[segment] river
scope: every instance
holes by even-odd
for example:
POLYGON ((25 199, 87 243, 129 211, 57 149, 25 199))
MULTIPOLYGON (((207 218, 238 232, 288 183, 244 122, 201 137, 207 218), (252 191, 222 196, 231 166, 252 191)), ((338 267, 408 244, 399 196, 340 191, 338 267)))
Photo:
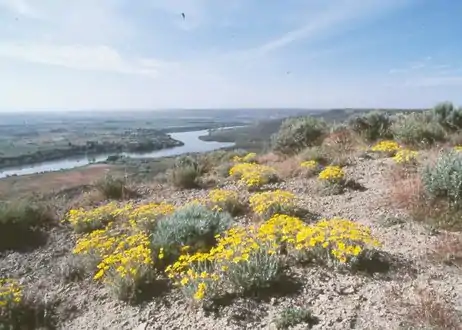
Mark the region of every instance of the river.
MULTIPOLYGON (((174 133, 169 133, 172 138, 183 142, 185 145, 176 147, 144 153, 123 153, 123 155, 133 158, 157 158, 180 155, 190 153, 206 152, 228 147, 232 147, 235 143, 208 142, 200 140, 199 136, 208 135, 208 130, 202 130, 198 131, 194 131, 174 133)), ((13 175, 24 175, 69 169, 80 167, 90 164, 90 159, 96 162, 106 161, 107 157, 115 153, 108 153, 89 158, 84 156, 73 158, 68 158, 64 159, 14 167, 0 170, 0 178, 13 175)))

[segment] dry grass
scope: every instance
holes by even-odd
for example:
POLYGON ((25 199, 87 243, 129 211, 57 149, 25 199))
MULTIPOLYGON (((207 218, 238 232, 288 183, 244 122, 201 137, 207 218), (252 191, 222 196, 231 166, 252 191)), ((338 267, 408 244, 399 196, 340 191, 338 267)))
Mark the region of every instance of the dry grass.
POLYGON ((394 286, 389 293, 388 300, 389 304, 398 310, 405 318, 405 328, 418 329, 447 330, 461 330, 461 318, 454 306, 429 287, 429 284, 424 287, 415 288, 407 298, 403 298, 403 292, 394 286))
POLYGON ((431 250, 429 257, 433 260, 457 267, 462 267, 462 235, 460 234, 445 233, 440 236, 440 238, 438 242, 431 250))
POLYGON ((274 153, 271 152, 266 154, 257 156, 257 162, 260 164, 270 165, 281 161, 281 157, 274 153))
POLYGON ((301 165, 300 165, 302 161, 298 156, 294 156, 278 162, 270 164, 269 165, 275 168, 278 173, 278 176, 283 179, 293 178, 296 177, 300 176, 303 172, 301 165))
POLYGON ((461 224, 459 220, 462 215, 462 211, 450 207, 446 200, 431 200, 425 193, 424 187, 419 174, 415 171, 396 166, 392 168, 388 174, 388 178, 390 185, 390 192, 386 198, 386 204, 406 210, 410 217, 417 221, 440 228, 450 230, 461 230, 461 224))
POLYGON ((387 174, 390 185, 390 193, 388 197, 392 205, 401 208, 408 210, 412 213, 418 209, 421 205, 424 188, 420 176, 416 173, 409 172, 404 168, 397 166, 393 166, 387 174))
POLYGON ((67 203, 68 207, 73 209, 93 207, 97 206, 104 202, 106 198, 102 192, 96 189, 92 189, 92 190, 84 192, 81 193, 74 197, 67 203))
POLYGON ((409 313, 407 317, 409 322, 413 325, 422 327, 426 329, 437 329, 456 330, 461 329, 460 323, 461 321, 454 307, 444 300, 433 291, 428 289, 418 289, 415 293, 415 301, 409 304, 409 313))
POLYGON ((367 146, 360 137, 356 134, 348 130, 343 130, 336 132, 332 133, 325 138, 321 146, 323 154, 325 158, 329 159, 331 164, 334 165, 342 166, 351 164, 353 161, 367 146))

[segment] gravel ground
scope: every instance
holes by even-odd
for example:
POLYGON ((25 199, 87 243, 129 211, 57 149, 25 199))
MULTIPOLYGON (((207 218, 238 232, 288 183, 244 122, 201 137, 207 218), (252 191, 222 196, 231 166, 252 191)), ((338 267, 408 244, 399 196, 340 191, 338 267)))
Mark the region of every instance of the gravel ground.
MULTIPOLYGON (((385 202, 389 187, 383 174, 391 164, 389 159, 360 160, 346 169, 347 176, 364 186, 363 190, 349 190, 339 195, 326 196, 320 193, 315 179, 291 179, 271 187, 289 190, 300 196, 300 206, 324 217, 338 216, 354 220, 371 227, 375 235, 383 244, 382 250, 393 257, 393 267, 386 275, 370 276, 335 271, 320 267, 297 268, 293 271, 301 284, 295 293, 260 301, 248 299, 239 299, 229 306, 224 307, 216 314, 190 308, 177 292, 173 291, 163 297, 135 307, 114 301, 104 289, 88 280, 64 285, 61 281, 59 266, 72 248, 75 239, 64 227, 52 230, 48 245, 29 253, 12 253, 0 256, 0 275, 21 277, 24 284, 36 287, 41 293, 60 298, 62 315, 59 329, 218 329, 275 329, 274 320, 284 308, 294 306, 307 306, 320 321, 311 329, 405 329, 405 316, 408 311, 398 304, 398 300, 412 300, 417 288, 426 288, 437 292, 444 300, 446 305, 452 305, 462 314, 462 278, 460 269, 446 265, 433 263, 427 258, 428 250, 439 238, 433 232, 417 223, 408 220, 402 211, 386 206, 385 202), (394 224, 388 219, 402 219, 394 224)), ((179 205, 196 198, 203 198, 208 192, 203 190, 176 191, 166 187, 153 187, 149 200, 164 200, 179 205)), ((307 329, 307 325, 299 325, 293 329, 307 329)), ((242 197, 248 193, 241 192, 242 197)))

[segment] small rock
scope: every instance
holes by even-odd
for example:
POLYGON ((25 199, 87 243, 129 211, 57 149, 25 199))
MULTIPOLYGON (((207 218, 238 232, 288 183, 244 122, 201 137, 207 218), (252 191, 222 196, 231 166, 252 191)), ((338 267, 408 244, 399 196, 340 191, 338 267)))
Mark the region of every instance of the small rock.
POLYGON ((146 330, 148 325, 148 324, 149 323, 146 322, 142 323, 132 330, 146 330))

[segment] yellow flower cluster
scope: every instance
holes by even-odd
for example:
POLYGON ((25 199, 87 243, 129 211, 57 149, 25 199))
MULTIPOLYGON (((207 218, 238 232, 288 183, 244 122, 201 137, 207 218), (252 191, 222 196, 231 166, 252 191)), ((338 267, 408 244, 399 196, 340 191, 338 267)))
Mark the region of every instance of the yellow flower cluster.
POLYGON ((255 162, 257 155, 257 154, 252 152, 242 157, 238 156, 234 156, 233 158, 233 162, 240 163, 244 162, 245 163, 251 163, 255 162))
POLYGON ((417 159, 418 153, 418 152, 406 149, 402 149, 397 152, 393 158, 394 161, 398 164, 402 164, 402 165, 415 163, 417 159))
POLYGON ((229 229, 223 236, 217 236, 218 241, 217 246, 213 248, 207 253, 183 254, 176 263, 166 268, 167 275, 186 293, 198 300, 214 295, 214 290, 229 288, 229 282, 239 276, 246 276, 241 272, 244 270, 249 272, 256 269, 262 272, 269 269, 267 263, 281 262, 282 258, 280 251, 283 243, 288 253, 297 256, 304 254, 321 258, 326 256, 340 263, 348 263, 352 257, 358 256, 367 246, 379 246, 379 242, 373 238, 368 228, 349 220, 335 218, 330 220, 324 220, 312 225, 306 224, 298 218, 285 215, 276 215, 260 226, 253 226, 248 228, 238 227, 229 229))
POLYGON ((331 183, 337 183, 341 182, 344 178, 345 174, 342 168, 338 166, 327 166, 320 172, 318 178, 323 181, 331 183))
POLYGON ((129 212, 129 221, 131 226, 135 229, 147 230, 151 230, 156 221, 163 217, 172 213, 175 211, 175 207, 171 204, 162 202, 160 203, 150 203, 139 206, 135 208, 129 212))
MULTIPOLYGON (((174 206, 166 203, 151 203, 135 207, 130 204, 120 208, 104 209, 114 218, 123 214, 128 220, 119 225, 112 221, 105 229, 98 229, 82 236, 78 239, 75 247, 72 253, 87 257, 97 265, 94 277, 95 280, 102 280, 109 284, 114 284, 119 281, 122 280, 130 285, 134 286, 151 273, 154 265, 153 252, 150 247, 150 243, 148 234, 142 231, 150 228, 157 220, 166 215, 171 214, 174 210, 174 206)), ((160 251, 157 258, 162 259, 164 251, 160 251)))
POLYGON ((74 254, 85 255, 92 257, 99 260, 104 256, 109 254, 113 252, 118 243, 121 238, 117 236, 122 234, 110 231, 112 226, 107 227, 109 228, 94 231, 88 234, 84 235, 78 239, 74 248, 73 251, 74 254))
POLYGON ((116 202, 112 202, 107 204, 88 210, 82 208, 78 209, 72 209, 68 212, 67 217, 63 220, 66 221, 67 220, 76 232, 87 232, 91 231, 95 229, 99 229, 103 228, 110 222, 114 220, 118 216, 122 214, 131 207, 128 203, 125 207, 121 208, 120 209, 116 202))
POLYGON ((380 246, 379 242, 371 236, 370 229, 350 220, 336 218, 329 220, 322 220, 314 225, 310 226, 306 226, 298 232, 294 240, 288 240, 288 243, 293 243, 296 250, 300 251, 313 250, 317 249, 323 251, 328 251, 329 255, 341 263, 346 263, 352 257, 356 257, 363 251, 365 246, 372 246, 376 247, 380 246))
POLYGON ((296 196, 292 193, 288 191, 280 190, 276 190, 272 191, 268 191, 259 193, 256 193, 250 197, 249 202, 252 209, 256 214, 264 218, 268 218, 277 213, 285 214, 293 211, 296 206, 296 196))
POLYGON ((258 237, 267 240, 275 240, 278 242, 285 242, 290 240, 296 237, 297 233, 301 231, 307 226, 303 221, 296 217, 291 216, 282 214, 277 214, 272 217, 267 221, 260 226, 258 232, 258 237))
POLYGON ((317 161, 313 160, 307 160, 309 161, 305 161, 300 164, 301 167, 309 169, 315 169, 319 165, 317 161))
POLYGON ((152 253, 149 244, 149 237, 142 232, 137 232, 128 234, 119 232, 110 226, 104 230, 97 230, 78 239, 75 247, 73 253, 79 255, 90 257, 97 263, 97 270, 94 279, 97 280, 101 279, 110 284, 119 279, 128 280, 135 283, 140 277, 145 275, 153 264, 152 253))
POLYGON ((229 172, 230 176, 238 179, 240 183, 242 183, 249 188, 257 188, 272 181, 276 176, 277 174, 275 169, 271 167, 265 165, 261 165, 253 163, 238 163, 231 168, 229 172))
POLYGON ((461 151, 462 151, 462 146, 456 146, 455 145, 454 150, 458 152, 461 151))
POLYGON ((379 152, 383 153, 388 154, 391 156, 395 154, 400 148, 399 144, 395 141, 391 140, 383 140, 374 145, 371 149, 374 152, 379 152))
POLYGON ((19 304, 22 299, 22 288, 17 281, 12 279, 6 278, 0 278, 0 308, 10 306, 13 304, 19 304))
POLYGON ((151 203, 138 206, 128 203, 122 206, 118 206, 116 202, 112 202, 89 210, 81 209, 73 209, 69 211, 64 221, 68 221, 77 233, 87 233, 97 229, 102 229, 110 223, 121 217, 125 217, 129 219, 129 224, 135 229, 140 229, 145 230, 150 229, 155 222, 162 217, 171 214, 175 209, 173 205, 166 203, 151 203))
POLYGON ((102 279, 113 281, 114 277, 123 278, 128 278, 135 281, 140 275, 144 275, 142 271, 146 272, 146 268, 149 268, 153 263, 151 256, 151 251, 149 247, 149 237, 145 234, 140 232, 132 235, 123 235, 117 236, 116 240, 115 249, 108 254, 104 255, 101 261, 97 266, 98 270, 94 277, 95 280, 102 279), (108 272, 109 273, 114 276, 107 277, 108 272))
MULTIPOLYGON (((207 253, 183 254, 178 261, 166 268, 166 272, 169 278, 174 280, 176 285, 180 287, 187 295, 191 296, 196 300, 201 300, 213 294, 217 287, 225 285, 232 275, 232 269, 237 265, 243 263, 249 263, 253 256, 260 251, 268 247, 268 241, 257 237, 258 227, 243 228, 245 227, 236 227, 230 229, 222 236, 217 235, 218 244, 207 253)), ((274 255, 278 247, 274 242, 267 254, 274 255)))
POLYGON ((219 189, 215 189, 210 191, 208 196, 211 206, 212 210, 221 211, 225 211, 230 212, 232 215, 240 205, 239 196, 238 192, 233 190, 219 189))

